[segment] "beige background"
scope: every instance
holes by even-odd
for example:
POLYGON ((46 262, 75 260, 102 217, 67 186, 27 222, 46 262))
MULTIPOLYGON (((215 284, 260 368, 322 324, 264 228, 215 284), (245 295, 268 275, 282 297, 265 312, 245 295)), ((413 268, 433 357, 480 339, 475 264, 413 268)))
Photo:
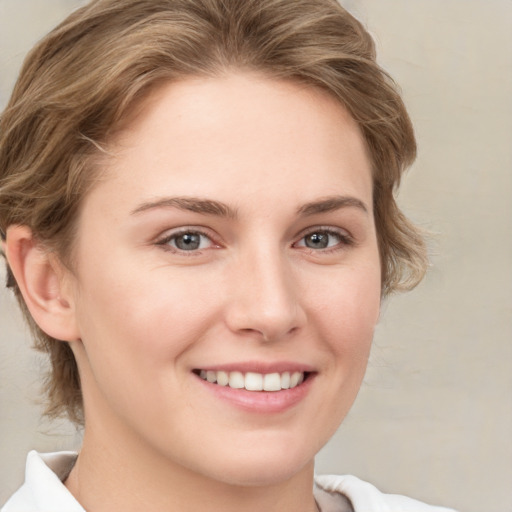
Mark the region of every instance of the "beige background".
MULTIPOLYGON (((411 217, 435 234, 431 243, 432 268, 425 282, 415 291, 386 302, 377 334, 368 373, 356 405, 334 439, 318 456, 318 472, 353 473, 389 492, 404 493, 429 502, 449 505, 468 512, 512 512, 512 1, 504 0, 346 0, 342 3, 366 23, 378 42, 381 61, 401 85, 418 133, 420 155, 400 194, 400 202, 411 217)), ((11 298, 3 289, 0 293, 0 504, 22 482, 25 453, 30 449, 53 450, 76 446, 79 438, 69 426, 41 423, 36 401, 41 360, 28 349, 28 337, 11 298)), ((44 33, 80 2, 76 0, 0 0, 0 106, 4 106, 25 52, 44 33)))

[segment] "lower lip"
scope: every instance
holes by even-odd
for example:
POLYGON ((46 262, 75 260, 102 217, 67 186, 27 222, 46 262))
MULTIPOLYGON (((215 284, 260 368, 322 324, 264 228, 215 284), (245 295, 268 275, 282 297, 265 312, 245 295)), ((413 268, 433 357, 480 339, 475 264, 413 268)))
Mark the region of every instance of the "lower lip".
POLYGON ((236 389, 211 383, 194 374, 198 381, 207 390, 221 400, 225 401, 238 408, 248 412, 273 414, 283 412, 295 406, 305 398, 310 389, 315 376, 314 374, 309 374, 307 378, 299 385, 291 389, 287 389, 279 391, 250 391, 243 389, 236 389))

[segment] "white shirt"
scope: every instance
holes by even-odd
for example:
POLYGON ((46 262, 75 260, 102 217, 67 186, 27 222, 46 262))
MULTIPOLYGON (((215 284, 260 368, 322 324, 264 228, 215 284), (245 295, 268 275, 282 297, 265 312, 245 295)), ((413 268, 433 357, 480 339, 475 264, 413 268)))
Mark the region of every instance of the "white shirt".
MULTIPOLYGON (((62 483, 70 472, 78 455, 74 452, 63 452, 43 454, 32 451, 27 456, 25 483, 8 501, 2 508, 0 512, 86 512, 62 483)), ((384 494, 379 491, 371 484, 364 482, 353 476, 343 476, 328 475, 315 477, 315 498, 322 512, 341 512, 350 511, 350 504, 354 512, 455 512, 450 509, 430 506, 415 500, 403 496, 384 494)))

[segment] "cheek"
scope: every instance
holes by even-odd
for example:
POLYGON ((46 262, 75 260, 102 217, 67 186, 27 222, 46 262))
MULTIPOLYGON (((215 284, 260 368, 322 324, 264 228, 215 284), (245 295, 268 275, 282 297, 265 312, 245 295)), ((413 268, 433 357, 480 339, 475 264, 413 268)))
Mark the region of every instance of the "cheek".
POLYGON ((320 372, 322 387, 321 407, 312 416, 311 429, 323 433, 317 437, 324 443, 332 436, 349 411, 359 391, 366 369, 376 323, 378 319, 380 306, 380 271, 378 265, 369 265, 365 268, 339 269, 324 281, 323 292, 318 287, 315 295, 311 294, 311 304, 314 315, 310 324, 315 325, 317 329, 314 333, 316 345, 326 355, 323 359, 325 363, 320 372))
POLYGON ((326 277, 323 287, 317 285, 316 292, 310 297, 312 308, 320 319, 317 323, 321 325, 325 336, 329 337, 331 349, 341 354, 347 352, 365 357, 369 350, 380 311, 380 267, 377 264, 341 269, 326 277))
POLYGON ((94 411, 100 411, 107 404, 129 423, 132 410, 145 411, 155 425, 165 421, 157 401, 167 394, 162 390, 172 389, 179 390, 183 384, 179 372, 185 369, 179 365, 180 358, 205 331, 208 304, 206 300, 197 297, 197 292, 179 281, 146 278, 142 280, 135 275, 126 276, 118 269, 117 273, 102 273, 102 280, 97 277, 81 290, 78 313, 82 335, 83 349, 79 363, 85 398, 89 397, 89 404, 94 403, 94 411))
POLYGON ((191 369, 187 366, 188 354, 205 336, 219 318, 219 286, 196 268, 194 280, 185 269, 176 269, 163 267, 132 271, 132 265, 117 265, 101 269, 101 276, 88 264, 87 269, 94 278, 86 279, 85 266, 81 281, 83 285, 79 302, 79 313, 83 344, 80 371, 84 378, 84 393, 89 392, 90 402, 102 403, 103 397, 127 422, 132 410, 146 411, 156 425, 166 421, 162 411, 162 400, 174 402, 179 395, 186 396, 186 379, 182 378, 191 369), (169 390, 176 390, 177 394, 169 394, 169 390))
POLYGON ((147 275, 142 279, 132 275, 124 276, 117 274, 91 280, 92 286, 86 286, 79 301, 78 313, 84 342, 99 346, 106 357, 112 355, 119 358, 125 355, 149 360, 152 356, 157 360, 169 352, 176 354, 186 349, 191 336, 199 337, 204 323, 203 319, 208 315, 209 301, 185 281, 155 275, 154 279, 147 275))

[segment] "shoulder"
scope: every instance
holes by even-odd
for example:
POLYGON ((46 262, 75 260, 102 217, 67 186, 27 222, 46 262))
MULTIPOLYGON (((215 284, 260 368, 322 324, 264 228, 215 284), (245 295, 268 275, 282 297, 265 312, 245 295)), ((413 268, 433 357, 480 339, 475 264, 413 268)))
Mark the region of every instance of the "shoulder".
POLYGON ((403 496, 391 494, 385 494, 379 491, 376 487, 353 476, 347 475, 323 475, 314 477, 316 484, 327 492, 341 494, 349 499, 355 512, 456 512, 451 509, 429 505, 413 499, 403 496))
POLYGON ((31 450, 27 457, 24 483, 7 502, 1 509, 1 512, 46 512, 50 510, 54 512, 85 512, 71 494, 62 483, 68 475, 76 460, 77 454, 73 452, 65 452, 41 454, 31 450))

